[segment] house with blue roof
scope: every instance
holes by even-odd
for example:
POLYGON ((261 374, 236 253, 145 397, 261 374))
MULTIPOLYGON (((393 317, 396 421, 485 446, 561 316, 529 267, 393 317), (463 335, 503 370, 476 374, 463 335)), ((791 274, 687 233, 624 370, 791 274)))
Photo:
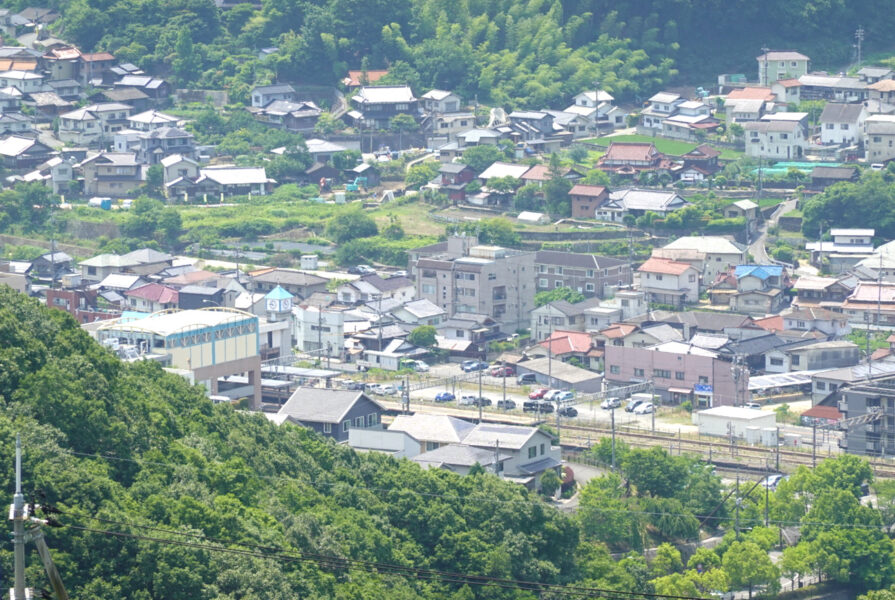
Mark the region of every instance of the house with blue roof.
POLYGON ((787 291, 792 285, 788 272, 784 267, 777 265, 738 265, 718 275, 708 292, 713 305, 728 305, 731 311, 753 315, 776 313, 788 306, 790 300, 787 291))

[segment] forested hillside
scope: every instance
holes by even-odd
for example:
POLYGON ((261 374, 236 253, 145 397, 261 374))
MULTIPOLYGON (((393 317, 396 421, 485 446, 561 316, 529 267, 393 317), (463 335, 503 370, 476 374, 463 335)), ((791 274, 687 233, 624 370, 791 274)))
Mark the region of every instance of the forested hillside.
MULTIPOLYGON (((263 0, 260 11, 245 3, 220 13, 211 0, 54 0, 48 4, 61 9, 60 35, 86 49, 103 49, 157 73, 169 73, 178 85, 229 89, 234 100, 245 100, 250 84, 277 79, 334 85, 349 68, 392 68, 391 82, 409 82, 419 91, 435 87, 455 90, 467 98, 514 107, 559 106, 596 81, 621 99, 642 99, 679 74, 682 81, 695 84, 711 84, 718 72, 743 72, 754 78, 760 47, 796 48, 812 56, 814 67, 839 68, 851 60, 854 29, 863 24, 866 31, 865 51, 887 47, 895 16, 886 0, 771 0, 767 2, 684 0, 618 1, 590 0, 263 0), (278 46, 280 52, 261 60, 257 49, 278 46)), ((5 3, 17 8, 29 5, 28 0, 5 3)))

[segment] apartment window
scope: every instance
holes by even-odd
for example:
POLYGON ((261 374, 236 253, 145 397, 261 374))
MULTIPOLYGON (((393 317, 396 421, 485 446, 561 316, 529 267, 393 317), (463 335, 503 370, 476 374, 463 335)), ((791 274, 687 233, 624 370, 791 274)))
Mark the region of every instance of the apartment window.
POLYGON ((433 270, 423 269, 421 275, 422 277, 429 278, 435 278, 437 273, 433 270))
POLYGON ((821 381, 817 381, 819 382, 816 382, 816 389, 819 390, 826 390, 826 382, 821 381))
POLYGON ((558 275, 562 275, 563 273, 563 268, 561 267, 556 267, 555 272, 558 275))
POLYGON ((784 362, 782 358, 770 358, 770 364, 774 366, 782 366, 784 362))
POLYGON ((610 365, 610 373, 615 375, 620 374, 620 366, 618 365, 610 365))
POLYGON ((546 273, 547 271, 547 269, 545 265, 540 265, 539 268, 539 273, 546 273))
POLYGON ((840 127, 841 130, 847 130, 849 129, 849 125, 847 124, 841 124, 840 127))
POLYGON ((642 377, 646 374, 645 373, 644 369, 640 368, 634 368, 634 376, 637 377, 642 377))
POLYGON ((528 458, 535 458, 537 455, 537 447, 533 446, 528 449, 528 458))
POLYGON ((546 444, 542 443, 540 445, 540 455, 544 455, 545 451, 545 445, 546 444))
POLYGON ((691 284, 692 283, 696 281, 696 275, 694 274, 690 274, 688 280, 691 284))
POLYGON ((708 384, 709 382, 709 380, 707 376, 699 376, 698 379, 698 383, 703 384, 708 384))
POLYGON ((548 287, 549 286, 549 282, 547 279, 543 279, 543 278, 539 280, 539 287, 544 288, 548 287))
POLYGON ((832 130, 835 128, 834 124, 830 123, 829 123, 825 125, 825 128, 828 130, 832 130))
POLYGON ((659 281, 663 280, 663 275, 659 274, 656 275, 656 280, 659 281))
POLYGON ((377 424, 378 422, 378 414, 376 413, 370 413, 367 418, 368 426, 373 426, 377 424))
POLYGON ((562 287, 562 281, 560 280, 555 280, 554 283, 554 287, 557 288, 562 287))
POLYGON ((594 285, 590 283, 587 283, 585 286, 585 290, 589 292, 593 292, 594 290, 594 285))
POLYGON ((332 424, 330 423, 324 423, 323 426, 323 433, 324 433, 328 434, 332 432, 332 424))
POLYGON ((654 377, 669 379, 671 378, 671 371, 664 369, 654 369, 653 374, 654 377))
POLYGON ((589 269, 586 271, 586 275, 588 278, 592 278, 594 275, 594 271, 593 269, 589 269))
POLYGON ((796 366, 800 364, 800 356, 798 355, 792 355, 791 358, 791 365, 796 366))
POLYGON ((355 418, 355 427, 359 428, 363 428, 364 426, 364 418, 363 416, 359 416, 355 418))
POLYGON ((681 371, 676 371, 675 374, 675 379, 678 380, 684 380, 685 378, 685 372, 681 371))
POLYGON ((348 432, 350 428, 350 420, 346 420, 342 422, 342 431, 344 432, 348 432))
POLYGON ((488 280, 491 281, 496 280, 497 278, 495 273, 489 273, 488 276, 488 280))
POLYGON ((434 294, 436 293, 436 289, 435 285, 427 284, 423 284, 422 287, 422 293, 425 294, 434 294))

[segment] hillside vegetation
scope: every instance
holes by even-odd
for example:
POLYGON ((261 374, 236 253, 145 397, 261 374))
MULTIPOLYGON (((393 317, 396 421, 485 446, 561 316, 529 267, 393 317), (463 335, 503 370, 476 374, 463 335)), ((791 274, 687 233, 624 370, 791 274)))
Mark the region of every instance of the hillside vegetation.
MULTIPOLYGON (((851 60, 854 29, 863 24, 866 31, 865 51, 883 47, 895 22, 895 15, 885 0, 770 0, 766 2, 701 2, 694 0, 665 1, 550 0, 262 0, 260 11, 245 3, 221 13, 210 0, 59 0, 48 3, 62 9, 61 35, 86 50, 107 50, 154 73, 170 74, 177 85, 230 90, 232 99, 245 102, 250 85, 276 79, 335 85, 349 68, 391 68, 388 82, 408 82, 419 92, 433 87, 455 90, 466 98, 514 107, 559 106, 597 81, 620 99, 643 99, 677 76, 688 83, 711 83, 718 72, 743 72, 754 78, 760 47, 795 48, 812 56, 814 67, 839 69, 851 60), (278 47, 280 52, 259 60, 259 48, 278 47)), ((28 4, 23 0, 7 3, 17 8, 28 4)))

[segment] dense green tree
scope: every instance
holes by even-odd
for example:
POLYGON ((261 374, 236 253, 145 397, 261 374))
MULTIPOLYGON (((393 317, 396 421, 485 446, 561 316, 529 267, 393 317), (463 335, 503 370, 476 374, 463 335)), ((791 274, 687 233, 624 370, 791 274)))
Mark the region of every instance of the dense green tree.
POLYGON ((539 292, 535 295, 535 306, 538 307, 555 301, 563 300, 573 304, 581 301, 585 299, 582 294, 568 287, 559 287, 550 290, 539 292))
POLYGON ((344 212, 330 219, 327 224, 325 229, 326 235, 330 240, 338 244, 341 244, 352 240, 374 236, 378 234, 378 228, 374 220, 359 209, 344 212))
POLYGON ((470 167, 477 173, 481 173, 488 167, 495 162, 503 158, 503 152, 496 146, 485 144, 473 146, 464 150, 462 157, 462 162, 470 167))
POLYGON ((434 346, 436 343, 436 330, 434 326, 422 325, 413 329, 408 336, 407 341, 416 346, 426 348, 434 346))
POLYGON ((743 542, 734 542, 725 553, 722 561, 724 569, 729 576, 731 584, 734 589, 748 588, 750 599, 754 587, 762 585, 772 592, 776 591, 779 587, 779 571, 766 552, 753 542, 747 541, 743 542))
POLYGON ((580 493, 578 519, 584 539, 601 541, 615 547, 625 547, 640 548, 642 544, 642 523, 638 515, 630 510, 631 504, 625 498, 625 487, 620 477, 614 473, 589 480, 580 493))

